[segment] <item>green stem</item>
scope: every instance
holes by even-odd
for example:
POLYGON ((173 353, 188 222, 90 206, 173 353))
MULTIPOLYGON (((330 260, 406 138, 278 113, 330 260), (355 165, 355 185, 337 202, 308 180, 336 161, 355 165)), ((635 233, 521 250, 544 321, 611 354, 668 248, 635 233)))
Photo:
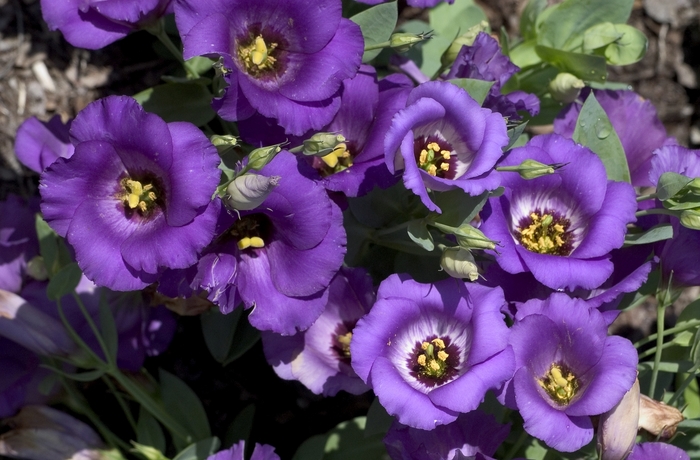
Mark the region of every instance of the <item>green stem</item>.
POLYGON ((140 404, 160 422, 175 436, 179 438, 186 443, 193 441, 192 437, 181 424, 165 411, 162 404, 156 401, 145 391, 141 387, 141 386, 115 368, 109 372, 112 377, 140 404))
MULTIPOLYGON (((657 329, 656 348, 654 358, 654 367, 652 371, 651 379, 648 396, 654 399, 659 370, 659 365, 661 361, 661 356, 663 349, 663 345, 665 322, 665 310, 668 305, 665 301, 657 305, 657 329)), ((664 298, 668 298, 666 295, 664 298)))
POLYGON ((107 364, 111 367, 116 365, 115 362, 115 357, 111 355, 110 351, 106 345, 103 338, 100 330, 98 329, 91 316, 88 312, 78 294, 73 290, 73 296, 77 303, 81 312, 86 320, 91 330, 95 336, 99 344, 106 359, 107 364))
POLYGON ((440 76, 448 67, 447 65, 441 65, 439 69, 435 72, 431 78, 431 80, 437 80, 440 76))
POLYGON ((71 339, 93 359, 95 363, 106 365, 104 362, 92 349, 77 333, 65 316, 61 303, 60 299, 57 299, 56 301, 58 313, 63 325, 71 339))
MULTIPOLYGON (((700 320, 695 320, 686 322, 682 325, 671 328, 664 331, 664 336, 673 334, 694 328, 696 326, 700 325, 700 320)), ((639 348, 657 339, 657 334, 651 334, 651 335, 635 343, 635 347, 639 348)))
POLYGON ((528 434, 523 430, 516 441, 502 459, 503 460, 511 460, 515 456, 522 446, 527 438, 528 434))
POLYGON ((128 405, 118 390, 111 381, 109 377, 103 375, 102 379, 107 385, 117 401, 125 415, 129 424, 134 432, 137 432, 137 425, 134 419, 130 409, 128 405))
POLYGON ((658 198, 657 194, 655 193, 651 193, 653 194, 641 195, 636 198, 637 203, 638 202, 644 201, 646 200, 658 198))
MULTIPOLYGON (((638 359, 643 359, 650 356, 655 355, 657 350, 656 346, 639 354, 638 359)), ((667 342, 669 343, 664 343, 661 345, 661 349, 663 350, 675 345, 671 342, 667 342)))
POLYGON ((175 45, 165 31, 165 28, 161 19, 156 25, 146 28, 147 31, 159 39, 159 40, 180 63, 183 67, 190 78, 198 78, 199 76, 189 62, 185 61, 182 53, 179 48, 175 45))
POLYGON ((672 397, 668 400, 667 405, 674 406, 676 402, 680 397, 688 386, 696 379, 697 375, 697 371, 699 367, 698 365, 694 365, 688 372, 688 375, 680 386, 676 390, 672 397))
POLYGON ((386 41, 378 44, 370 45, 369 45, 364 48, 364 52, 380 49, 391 47, 391 43, 390 41, 386 41))
POLYGON ((639 211, 635 213, 636 218, 637 217, 642 217, 650 215, 662 215, 677 216, 677 213, 673 212, 673 211, 661 208, 653 208, 655 209, 651 209, 639 211))

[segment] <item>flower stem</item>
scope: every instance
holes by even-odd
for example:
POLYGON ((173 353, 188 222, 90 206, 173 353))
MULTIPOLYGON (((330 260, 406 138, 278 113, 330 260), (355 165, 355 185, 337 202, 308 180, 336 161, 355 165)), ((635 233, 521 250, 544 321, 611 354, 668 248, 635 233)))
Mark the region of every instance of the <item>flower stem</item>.
POLYGON ((374 233, 374 238, 378 238, 391 234, 408 227, 411 221, 407 221, 400 224, 391 227, 378 230, 374 233))
POLYGON ((516 441, 506 454, 502 458, 502 460, 511 460, 520 449, 526 440, 529 433, 523 430, 516 441))
POLYGON ((637 203, 638 202, 644 201, 646 200, 658 198, 656 193, 651 193, 653 194, 641 195, 636 198, 637 203))
MULTIPOLYGON (((671 328, 664 331, 663 335, 665 336, 673 334, 694 328, 700 324, 700 320, 696 320, 687 322, 682 325, 671 328)), ((639 348, 657 339, 657 334, 652 334, 647 337, 635 343, 635 347, 639 348)))
POLYGON ((650 215, 662 215, 677 216, 677 214, 670 210, 659 208, 653 208, 655 209, 651 209, 639 211, 635 213, 636 218, 637 217, 642 217, 650 215))
POLYGON ((391 47, 391 43, 390 41, 386 41, 381 43, 366 46, 364 49, 365 52, 380 49, 391 47))
MULTIPOLYGON (((654 356, 654 362, 648 396, 654 398, 661 359, 661 355, 663 350, 664 330, 665 324, 665 310, 669 304, 665 300, 657 305, 657 327, 656 348, 654 356)), ((664 300, 669 297, 664 296, 664 300)))
POLYGON ((688 372, 687 376, 680 386, 678 387, 673 395, 666 404, 674 406, 676 402, 680 397, 688 386, 695 380, 698 374, 699 365, 694 365, 688 372))
POLYGON ((133 431, 136 433, 137 431, 137 426, 130 409, 122 396, 114 385, 112 381, 107 376, 103 376, 102 379, 106 384, 116 399, 133 431))
POLYGON ((165 31, 162 19, 153 26, 145 28, 147 31, 159 39, 159 40, 168 50, 182 65, 186 72, 188 77, 193 78, 198 78, 199 76, 192 66, 183 57, 182 53, 172 41, 165 31))

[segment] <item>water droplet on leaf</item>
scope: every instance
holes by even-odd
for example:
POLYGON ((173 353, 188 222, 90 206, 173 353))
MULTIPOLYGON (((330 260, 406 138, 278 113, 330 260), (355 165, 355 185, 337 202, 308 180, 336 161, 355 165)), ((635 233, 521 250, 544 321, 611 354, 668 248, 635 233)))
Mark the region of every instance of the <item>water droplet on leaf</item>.
POLYGON ((605 139, 610 136, 612 132, 612 128, 611 124, 599 119, 595 125, 595 130, 596 134, 599 139, 605 139))

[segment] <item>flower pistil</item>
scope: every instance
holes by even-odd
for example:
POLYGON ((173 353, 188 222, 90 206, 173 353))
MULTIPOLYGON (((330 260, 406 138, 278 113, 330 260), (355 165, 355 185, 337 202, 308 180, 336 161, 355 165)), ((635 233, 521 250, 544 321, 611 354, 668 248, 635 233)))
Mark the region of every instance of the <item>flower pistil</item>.
POLYGON ((575 396, 579 387, 579 382, 575 375, 564 366, 557 364, 552 364, 549 371, 541 378, 537 380, 538 383, 556 404, 561 405, 568 405, 575 396))
POLYGON ((152 183, 147 183, 129 178, 123 178, 120 182, 123 192, 119 195, 119 199, 130 209, 138 209, 142 214, 146 214, 152 212, 157 203, 158 198, 157 189, 152 183))
POLYGON ((247 73, 252 76, 256 77, 265 72, 273 69, 277 59, 272 55, 279 43, 273 42, 268 44, 260 33, 252 39, 249 43, 238 46, 238 56, 244 66, 247 73))

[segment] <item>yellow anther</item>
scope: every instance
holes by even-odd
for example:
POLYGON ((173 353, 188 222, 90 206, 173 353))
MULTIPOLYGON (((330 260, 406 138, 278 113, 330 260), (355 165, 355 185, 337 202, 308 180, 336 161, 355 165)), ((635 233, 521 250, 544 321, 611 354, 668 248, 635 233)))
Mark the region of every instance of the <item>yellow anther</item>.
POLYGON ((417 361, 419 365, 424 367, 426 364, 426 359, 427 359, 425 355, 422 354, 417 357, 417 361))
POLYGON ((139 204, 140 200, 140 196, 136 194, 132 193, 127 196, 128 204, 129 208, 133 209, 137 207, 139 204))
POLYGON ((430 165, 428 168, 428 174, 432 176, 436 176, 437 174, 437 167, 434 165, 430 165))
POLYGON ((440 370, 440 366, 435 360, 431 360, 429 364, 429 368, 430 367, 432 371, 436 372, 440 370))
POLYGON ((424 165, 427 161, 428 154, 427 150, 423 149, 424 150, 421 150, 419 157, 419 163, 420 165, 424 165))
POLYGON ((142 194, 144 189, 142 185, 139 181, 135 181, 130 179, 125 182, 126 183, 130 190, 131 194, 134 194, 138 196, 142 194))
POLYGON ((262 238, 255 236, 249 238, 250 242, 250 246, 256 248, 260 248, 264 247, 264 242, 262 238))
POLYGON ((444 160, 449 160, 451 156, 450 152, 445 150, 442 150, 440 153, 442 156, 444 160))
POLYGON ((445 344, 443 340, 439 338, 436 338, 431 341, 431 343, 432 343, 436 346, 441 349, 443 349, 445 348, 445 344))
POLYGON ((564 386, 568 384, 570 382, 565 378, 563 376, 561 370, 557 367, 553 367, 550 372, 551 375, 555 383, 559 386, 564 386))
POLYGON ((443 163, 440 165, 440 169, 443 171, 448 171, 449 169, 449 164, 447 163, 443 163))
POLYGON ((435 142, 432 142, 428 144, 427 147, 435 152, 439 152, 441 150, 439 144, 435 142))
POLYGON ((243 237, 245 238, 241 238, 237 243, 238 250, 242 250, 247 248, 251 246, 251 238, 247 237, 243 237))
POLYGON ((421 346, 422 350, 427 350, 429 348, 430 344, 431 343, 426 342, 422 342, 421 346))
POLYGON ((331 168, 335 168, 337 165, 339 160, 337 154, 336 156, 333 152, 329 154, 322 157, 321 158, 323 162, 331 168))
POLYGON ((262 36, 255 37, 254 48, 251 53, 251 59, 252 63, 259 66, 267 59, 268 55, 268 49, 266 44, 262 36))
POLYGON ((449 356, 450 355, 445 352, 446 351, 440 350, 437 355, 439 360, 444 361, 442 362, 446 361, 449 356))

